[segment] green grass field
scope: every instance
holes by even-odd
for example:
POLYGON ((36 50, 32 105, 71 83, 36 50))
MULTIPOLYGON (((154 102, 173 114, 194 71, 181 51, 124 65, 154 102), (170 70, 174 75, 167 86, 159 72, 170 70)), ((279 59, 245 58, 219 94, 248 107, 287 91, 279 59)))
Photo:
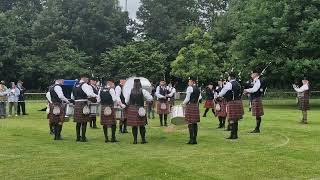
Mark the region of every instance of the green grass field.
POLYGON ((149 143, 145 145, 132 145, 132 134, 116 135, 121 142, 116 144, 105 144, 102 129, 94 130, 89 128, 87 135, 89 142, 85 143, 75 143, 75 124, 71 122, 65 124, 62 134, 65 141, 53 141, 48 132, 48 125, 45 112, 36 111, 46 104, 28 104, 29 116, 9 118, 5 120, 0 119, 0 179, 145 179, 248 179, 320 179, 320 100, 312 100, 313 108, 309 115, 309 125, 303 125, 299 124, 300 113, 296 108, 293 100, 284 100, 280 101, 265 101, 265 114, 263 118, 262 133, 257 135, 247 133, 254 128, 255 124, 254 118, 247 111, 244 119, 240 124, 239 139, 235 141, 225 140, 230 133, 216 129, 218 121, 211 114, 206 118, 202 118, 199 130, 198 145, 187 145, 188 133, 186 126, 165 128, 160 128, 158 119, 151 120, 147 130, 147 139, 149 143))

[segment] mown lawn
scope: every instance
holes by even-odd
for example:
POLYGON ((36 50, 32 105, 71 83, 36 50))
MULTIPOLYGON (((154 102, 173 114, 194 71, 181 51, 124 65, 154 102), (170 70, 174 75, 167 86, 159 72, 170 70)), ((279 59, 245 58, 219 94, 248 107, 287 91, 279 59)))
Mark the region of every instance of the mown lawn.
POLYGON ((105 144, 102 129, 95 130, 89 129, 87 133, 88 143, 75 143, 75 126, 73 122, 66 123, 62 133, 65 141, 53 141, 48 132, 48 125, 45 113, 38 111, 46 104, 28 104, 29 116, 9 118, 5 120, 0 119, 0 179, 140 179, 232 179, 320 179, 320 100, 312 100, 313 109, 309 114, 310 123, 306 125, 299 124, 300 113, 296 108, 293 100, 277 100, 273 101, 265 101, 265 110, 266 114, 263 119, 262 132, 259 136, 247 133, 254 128, 255 122, 250 113, 246 112, 245 118, 240 124, 239 140, 235 141, 224 140, 230 133, 217 129, 217 120, 210 114, 208 118, 203 118, 200 124, 198 145, 186 145, 188 134, 186 126, 176 127, 160 128, 158 119, 150 120, 150 124, 147 128, 147 139, 149 143, 145 145, 132 145, 132 134, 117 134, 117 138, 122 142, 115 144, 105 144))

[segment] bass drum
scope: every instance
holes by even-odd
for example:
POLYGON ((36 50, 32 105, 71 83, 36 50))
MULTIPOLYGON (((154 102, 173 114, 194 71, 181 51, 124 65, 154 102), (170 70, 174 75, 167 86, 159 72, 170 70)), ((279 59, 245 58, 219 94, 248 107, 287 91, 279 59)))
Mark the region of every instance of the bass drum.
POLYGON ((184 125, 186 124, 185 119, 185 115, 184 108, 180 105, 176 105, 178 106, 174 106, 172 107, 171 118, 171 123, 175 125, 184 125))
POLYGON ((152 87, 151 82, 147 79, 143 77, 131 77, 127 79, 126 82, 123 87, 123 95, 126 97, 128 97, 131 92, 132 88, 133 88, 134 80, 136 79, 140 79, 142 86, 142 88, 149 92, 150 94, 152 90, 152 87))

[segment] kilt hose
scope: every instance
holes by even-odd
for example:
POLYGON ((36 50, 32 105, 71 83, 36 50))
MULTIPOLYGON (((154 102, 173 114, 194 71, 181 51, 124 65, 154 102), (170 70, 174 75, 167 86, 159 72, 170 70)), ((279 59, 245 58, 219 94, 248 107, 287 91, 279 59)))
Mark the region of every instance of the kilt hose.
POLYGON ((303 111, 311 110, 310 109, 310 107, 309 98, 308 98, 303 97, 299 98, 299 109, 303 111))
POLYGON ((83 109, 87 104, 87 102, 85 101, 79 101, 77 102, 76 100, 74 110, 74 122, 79 123, 85 123, 90 121, 90 115, 84 115, 83 113, 83 109))
POLYGON ((167 101, 157 101, 157 114, 160 114, 158 115, 163 114, 169 114, 170 112, 170 103, 167 101), (165 103, 166 107, 167 108, 163 110, 162 108, 161 110, 161 104, 164 103, 165 103))
POLYGON ((218 117, 227 117, 227 102, 224 100, 223 100, 220 102, 219 103, 221 107, 220 111, 215 110, 217 118, 218 117))
POLYGON ((56 123, 60 123, 64 122, 65 118, 65 114, 64 105, 61 103, 50 103, 49 106, 50 111, 48 115, 49 123, 52 124, 56 123), (60 113, 59 115, 55 115, 53 114, 53 110, 54 106, 56 106, 60 108, 60 113))
POLYGON ((200 122, 200 114, 199 107, 198 103, 190 103, 186 105, 185 114, 185 120, 187 124, 194 124, 200 122))
POLYGON ((213 109, 214 107, 214 105, 213 100, 206 100, 205 105, 204 103, 204 108, 209 109, 213 109))
POLYGON ((252 99, 252 116, 261 117, 264 115, 264 111, 262 102, 262 98, 260 97, 258 98, 252 99))
POLYGON ((103 126, 107 126, 116 125, 115 111, 114 107, 111 106, 101 105, 101 114, 100 112, 101 119, 100 124, 103 126), (106 107, 110 107, 112 111, 111 115, 107 116, 104 115, 104 110, 106 107))
POLYGON ((147 119, 146 115, 145 117, 140 117, 138 113, 139 109, 139 107, 133 105, 129 105, 128 109, 127 110, 127 125, 130 126, 134 126, 132 127, 139 126, 145 126, 147 123, 147 119))
POLYGON ((233 121, 242 119, 244 114, 243 104, 241 100, 234 100, 236 101, 231 101, 227 102, 226 110, 227 112, 227 117, 229 121, 233 121))

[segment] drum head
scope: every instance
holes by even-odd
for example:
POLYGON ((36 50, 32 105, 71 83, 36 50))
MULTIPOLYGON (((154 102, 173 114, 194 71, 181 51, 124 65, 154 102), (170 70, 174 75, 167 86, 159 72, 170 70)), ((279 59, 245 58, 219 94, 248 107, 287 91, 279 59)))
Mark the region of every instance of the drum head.
POLYGON ((185 119, 184 117, 175 117, 171 119, 171 123, 175 125, 185 125, 186 124, 185 119))

